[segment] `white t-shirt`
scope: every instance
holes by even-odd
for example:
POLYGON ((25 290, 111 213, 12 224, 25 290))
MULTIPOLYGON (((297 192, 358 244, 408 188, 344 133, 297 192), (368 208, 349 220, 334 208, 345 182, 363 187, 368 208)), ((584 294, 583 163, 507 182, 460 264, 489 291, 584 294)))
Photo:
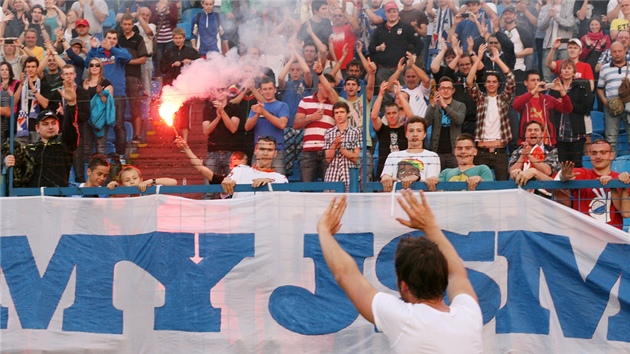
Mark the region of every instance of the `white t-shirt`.
MULTIPOLYGON (((265 178, 270 178, 272 181, 272 183, 288 183, 288 179, 284 175, 274 172, 266 172, 258 170, 246 165, 239 165, 232 170, 228 176, 230 178, 236 181, 237 184, 247 184, 251 185, 254 179, 265 178)), ((241 197, 248 195, 252 195, 256 192, 236 192, 233 194, 233 198, 237 198, 237 195, 241 197)))
POLYGON ((422 83, 412 90, 406 87, 401 88, 403 92, 407 92, 410 96, 409 104, 413 114, 424 118, 428 106, 425 100, 429 99, 431 91, 431 88, 425 88, 422 83))
POLYGON ((390 344, 390 348, 396 353, 483 353, 482 335, 483 321, 481 310, 477 302, 470 296, 466 294, 457 295, 453 300, 450 306, 450 312, 443 312, 425 304, 414 304, 408 303, 390 294, 379 292, 374 297, 372 303, 372 311, 377 329, 386 335, 390 344))
POLYGON ((399 163, 403 161, 412 163, 412 165, 419 166, 420 177, 420 181, 426 181, 427 178, 433 176, 438 177, 441 170, 439 156, 434 152, 425 149, 420 153, 409 153, 407 150, 394 152, 390 153, 387 158, 382 172, 381 177, 386 174, 392 176, 394 180, 398 180, 398 175, 399 163))
POLYGON ((481 139, 485 141, 501 140, 501 131, 499 110, 497 102, 497 96, 492 97, 488 97, 487 109, 484 124, 484 135, 481 139))

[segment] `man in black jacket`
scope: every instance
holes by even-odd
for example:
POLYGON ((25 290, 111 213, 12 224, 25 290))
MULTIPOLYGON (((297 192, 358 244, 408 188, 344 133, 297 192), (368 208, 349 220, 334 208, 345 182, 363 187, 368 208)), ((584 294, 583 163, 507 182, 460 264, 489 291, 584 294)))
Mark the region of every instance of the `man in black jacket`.
MULTIPOLYGON (((60 119, 60 114, 48 109, 40 112, 36 120, 35 130, 40 134, 40 140, 35 143, 22 147, 34 163, 33 174, 24 187, 64 187, 68 186, 69 173, 73 163, 74 152, 77 148, 78 134, 76 123, 78 113, 77 108, 77 95, 72 80, 64 81, 64 87, 59 92, 66 104, 63 119, 60 119)), ((6 167, 13 167, 16 163, 14 155, 7 155, 5 161, 6 167)))
POLYGON ((369 47, 369 51, 371 54, 371 60, 378 66, 376 77, 375 87, 380 86, 381 81, 386 81, 396 70, 400 59, 406 56, 406 52, 410 51, 420 57, 422 51, 423 45, 420 37, 413 27, 400 21, 399 11, 397 5, 393 0, 384 5, 387 21, 379 25, 374 31, 372 35, 369 47), (411 51, 410 47, 414 48, 411 51))

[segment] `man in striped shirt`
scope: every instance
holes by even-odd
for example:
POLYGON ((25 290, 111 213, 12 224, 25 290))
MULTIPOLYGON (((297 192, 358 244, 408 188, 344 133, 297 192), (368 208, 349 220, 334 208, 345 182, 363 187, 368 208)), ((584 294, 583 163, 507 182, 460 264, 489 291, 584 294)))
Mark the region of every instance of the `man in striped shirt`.
POLYGON ((333 87, 335 79, 329 74, 324 74, 322 64, 318 60, 313 67, 314 72, 319 77, 318 90, 313 95, 303 98, 299 104, 293 125, 294 129, 304 129, 303 149, 300 164, 300 173, 302 182, 311 182, 316 181, 318 177, 324 177, 328 164, 325 157, 324 144, 325 131, 335 126, 332 110, 333 105, 340 99, 333 87))
POLYGON ((614 42, 611 46, 610 50, 612 59, 611 63, 603 66, 602 68, 597 86, 597 94, 604 107, 605 139, 611 143, 612 151, 615 152, 622 118, 627 120, 627 115, 625 111, 615 115, 611 110, 609 104, 610 101, 619 97, 619 88, 623 78, 629 74, 629 68, 628 63, 625 57, 626 48, 621 42, 614 42))

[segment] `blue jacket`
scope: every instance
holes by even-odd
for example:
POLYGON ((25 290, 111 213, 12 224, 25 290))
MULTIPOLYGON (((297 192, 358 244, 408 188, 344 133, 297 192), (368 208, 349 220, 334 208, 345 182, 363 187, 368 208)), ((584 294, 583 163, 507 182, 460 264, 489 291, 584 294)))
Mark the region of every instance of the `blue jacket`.
POLYGON ((114 127, 116 119, 115 104, 113 97, 110 94, 108 90, 103 90, 103 95, 107 96, 107 102, 104 104, 99 95, 94 95, 91 101, 91 107, 90 124, 93 128, 94 134, 97 138, 104 136, 104 127, 109 126, 114 127))
POLYGON ((217 35, 221 36, 221 40, 227 40, 221 25, 220 13, 214 12, 208 13, 202 12, 193 17, 191 25, 192 33, 191 39, 196 40, 196 44, 199 50, 200 55, 205 55, 209 52, 213 51, 216 52, 220 52, 220 48, 221 44, 217 42, 217 35))
POLYGON ((104 70, 104 77, 108 79, 111 82, 114 89, 114 96, 125 96, 126 89, 125 66, 132 58, 131 54, 126 49, 116 46, 117 47, 112 47, 108 54, 103 47, 93 48, 89 51, 85 63, 86 67, 88 66, 91 59, 96 57, 100 59, 102 65, 104 70))

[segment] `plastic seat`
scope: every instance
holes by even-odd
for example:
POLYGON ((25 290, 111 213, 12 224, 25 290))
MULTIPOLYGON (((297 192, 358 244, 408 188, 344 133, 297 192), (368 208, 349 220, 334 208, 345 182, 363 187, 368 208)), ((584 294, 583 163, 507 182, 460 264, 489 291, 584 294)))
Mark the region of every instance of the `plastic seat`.
POLYGON ((629 147, 628 134, 626 133, 620 133, 618 137, 617 145, 616 147, 617 151, 616 156, 624 156, 629 154, 629 147))
POLYGON ((630 156, 626 155, 625 156, 621 156, 617 157, 613 160, 611 168, 613 171, 621 173, 622 172, 630 172, 630 156))
POLYGON ((593 167, 590 156, 586 156, 586 155, 582 157, 582 166, 583 168, 592 169, 593 167))
POLYGON ((593 133, 598 133, 596 134, 604 135, 604 119, 603 112, 597 111, 591 111, 591 117, 593 128, 593 133))

